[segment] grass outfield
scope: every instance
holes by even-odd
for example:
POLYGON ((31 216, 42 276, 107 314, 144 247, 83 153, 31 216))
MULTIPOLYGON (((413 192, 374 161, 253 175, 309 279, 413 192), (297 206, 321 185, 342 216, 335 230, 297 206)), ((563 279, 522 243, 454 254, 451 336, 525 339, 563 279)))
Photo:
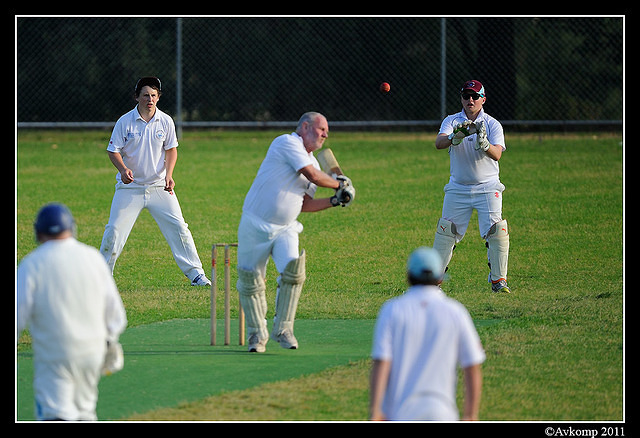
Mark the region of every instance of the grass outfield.
MULTIPOLYGON (((491 294, 487 283, 486 250, 479 236, 475 212, 464 240, 458 245, 450 266, 450 280, 442 286, 446 293, 465 304, 475 321, 502 321, 478 328, 486 353, 481 420, 567 420, 622 421, 624 413, 623 264, 623 151, 621 134, 575 135, 507 135, 507 148, 501 160, 501 180, 505 185, 503 215, 509 222, 511 241, 509 272, 510 295, 491 294)), ((307 279, 298 310, 298 320, 374 320, 381 303, 405 290, 404 269, 407 255, 418 245, 430 245, 441 210, 449 164, 448 155, 432 146, 435 133, 366 133, 332 132, 328 141, 358 191, 353 206, 300 216, 305 227, 300 245, 307 250, 307 279)), ((66 202, 77 220, 79 240, 98 248, 108 218, 116 174, 104 151, 110 131, 27 131, 18 133, 16 211, 16 261, 35 248, 32 226, 37 210, 48 201, 66 202)), ((174 179, 183 211, 206 269, 210 264, 210 249, 213 242, 235 242, 243 200, 271 140, 281 132, 187 131, 182 139, 174 179)), ((366 420, 369 363, 366 358, 300 376, 258 384, 167 406, 138 407, 124 419, 366 420)), ((127 310, 130 329, 167 321, 188 319, 203 320, 209 317, 209 289, 191 287, 173 261, 169 248, 152 218, 145 210, 139 217, 113 273, 127 310)), ((271 263, 268 275, 268 318, 272 317, 276 273, 271 263)), ((24 335, 18 347, 18 363, 30 355, 29 337, 24 335)), ((218 318, 222 318, 222 300, 220 296, 218 318)), ((370 343, 370 335, 365 335, 361 343, 370 343)))

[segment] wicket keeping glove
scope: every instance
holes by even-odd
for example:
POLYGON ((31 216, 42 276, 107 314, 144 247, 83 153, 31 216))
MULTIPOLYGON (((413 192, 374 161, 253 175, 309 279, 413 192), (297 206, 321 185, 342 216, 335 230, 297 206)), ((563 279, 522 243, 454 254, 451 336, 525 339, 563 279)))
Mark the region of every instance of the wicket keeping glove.
POLYGON ((454 146, 460 144, 465 137, 475 134, 477 130, 476 124, 469 120, 465 120, 464 122, 460 123, 455 126, 453 131, 448 137, 454 146))
POLYGON ((475 148, 477 150, 483 150, 485 153, 489 149, 491 145, 487 138, 486 129, 483 121, 481 121, 476 124, 477 128, 477 134, 475 148))

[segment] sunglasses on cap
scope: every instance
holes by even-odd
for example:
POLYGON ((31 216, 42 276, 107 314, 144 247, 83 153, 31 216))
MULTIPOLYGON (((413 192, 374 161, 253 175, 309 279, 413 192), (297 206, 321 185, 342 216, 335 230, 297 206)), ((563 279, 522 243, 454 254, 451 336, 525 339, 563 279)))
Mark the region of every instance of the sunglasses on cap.
POLYGON ((481 98, 485 98, 483 94, 475 93, 462 93, 461 96, 463 100, 469 100, 470 96, 471 97, 475 100, 477 100, 481 98))

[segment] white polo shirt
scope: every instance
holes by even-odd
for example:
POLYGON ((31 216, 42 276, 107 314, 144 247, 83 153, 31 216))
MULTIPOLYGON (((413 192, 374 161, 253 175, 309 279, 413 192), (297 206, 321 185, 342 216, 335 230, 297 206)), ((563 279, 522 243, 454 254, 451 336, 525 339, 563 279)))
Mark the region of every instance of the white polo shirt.
MULTIPOLYGON (((462 185, 473 185, 499 181, 499 163, 488 156, 484 151, 475 149, 477 133, 464 138, 460 145, 449 147, 450 163, 450 182, 462 185)), ((488 140, 493 145, 501 145, 504 151, 506 147, 502 125, 496 119, 485 113, 483 108, 474 122, 484 121, 488 140)), ((459 113, 447 116, 442 122, 439 133, 448 135, 452 133, 455 126, 467 120, 464 110, 459 113)))
POLYGON ((71 238, 47 241, 23 258, 17 269, 17 334, 29 327, 32 340, 35 361, 55 361, 74 358, 91 354, 104 355, 107 340, 117 340, 126 327, 126 313, 113 278, 102 256, 97 249, 71 238))
POLYGON ((314 196, 317 186, 309 181, 299 171, 304 167, 311 165, 320 170, 319 164, 313 154, 306 151, 302 139, 296 132, 277 137, 271 144, 250 189, 245 198, 243 212, 261 220, 265 223, 279 225, 288 225, 295 221, 301 212, 304 195, 314 196))
POLYGON ((424 412, 433 412, 435 403, 439 412, 444 411, 453 421, 459 417, 456 400, 457 366, 464 368, 484 362, 485 354, 469 313, 462 304, 448 297, 437 286, 412 286, 402 295, 389 300, 382 306, 375 326, 372 356, 375 360, 391 361, 391 370, 382 409, 389 420, 404 420, 421 419, 424 412))
MULTIPOLYGON (((171 117, 157 108, 154 116, 148 123, 141 117, 136 106, 133 110, 123 115, 115 124, 107 151, 120 153, 126 166, 133 171, 134 183, 144 185, 164 184, 164 179, 166 175, 165 158, 165 151, 178 146, 174 122, 171 117)), ((121 183, 121 176, 119 172, 116 176, 117 181, 121 183)))

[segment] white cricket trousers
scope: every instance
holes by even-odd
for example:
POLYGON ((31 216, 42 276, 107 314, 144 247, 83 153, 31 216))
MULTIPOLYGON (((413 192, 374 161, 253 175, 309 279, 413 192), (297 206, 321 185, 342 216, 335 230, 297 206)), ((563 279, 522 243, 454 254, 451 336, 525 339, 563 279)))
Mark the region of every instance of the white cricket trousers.
POLYGON ((187 277, 192 280, 204 272, 193 238, 187 224, 184 220, 176 194, 165 191, 163 186, 144 186, 133 183, 125 184, 117 183, 111 207, 109 222, 106 226, 100 249, 112 272, 117 259, 121 253, 131 230, 141 211, 146 208, 155 220, 170 247, 174 258, 178 266, 187 277))
POLYGON ((33 382, 36 416, 36 420, 96 421, 96 411, 98 396, 98 385, 101 375, 101 370, 104 360, 104 352, 99 350, 100 354, 91 352, 86 355, 52 362, 38 360, 34 361, 34 378, 33 382))
POLYGON ((502 220, 502 193, 506 187, 498 181, 494 182, 475 186, 462 186, 458 184, 452 183, 447 184, 444 189, 445 194, 442 211, 442 217, 447 220, 455 224, 457 233, 456 238, 458 242, 462 239, 466 232, 473 210, 477 211, 480 236, 485 239, 492 225, 502 220))
POLYGON ((304 227, 297 220, 286 226, 281 226, 265 223, 258 218, 243 212, 238 230, 238 240, 237 263, 240 268, 250 271, 258 272, 265 278, 267 265, 270 255, 273 260, 278 273, 282 273, 289 262, 299 257, 299 235, 304 227))

